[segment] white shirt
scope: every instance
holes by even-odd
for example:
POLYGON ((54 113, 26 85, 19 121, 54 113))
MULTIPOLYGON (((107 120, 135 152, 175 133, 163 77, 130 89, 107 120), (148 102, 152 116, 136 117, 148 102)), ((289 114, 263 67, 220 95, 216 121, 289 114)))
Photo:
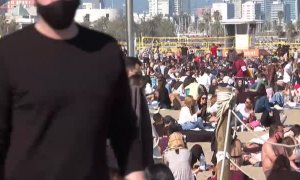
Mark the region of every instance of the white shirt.
POLYGON ((185 82, 184 81, 187 77, 188 76, 184 76, 180 77, 179 81, 181 82, 185 82))
POLYGON ((250 113, 246 112, 245 109, 245 105, 246 104, 242 103, 240 104, 236 107, 236 111, 240 112, 242 114, 243 118, 243 121, 245 119, 249 119, 250 115, 250 113))
POLYGON ((204 86, 205 86, 205 87, 208 92, 211 83, 211 79, 209 75, 206 73, 204 73, 201 77, 201 75, 196 79, 198 83, 204 86))
POLYGON ((165 71, 164 73, 166 66, 162 65, 160 65, 160 70, 163 75, 164 75, 165 71))
POLYGON ((146 94, 151 94, 153 91, 153 89, 152 89, 150 84, 148 83, 147 82, 145 89, 145 94, 148 95, 146 94))
POLYGON ((291 80, 291 76, 290 75, 292 72, 292 66, 289 62, 284 68, 284 72, 283 79, 284 83, 289 83, 291 80))
POLYGON ((197 100, 198 96, 198 90, 199 86, 198 83, 193 83, 189 84, 189 85, 185 87, 185 91, 186 93, 188 89, 189 90, 189 94, 186 95, 190 95, 193 96, 194 100, 197 100))
POLYGON ((171 68, 168 72, 169 77, 174 80, 176 80, 177 79, 175 75, 176 74, 172 72, 172 70, 171 68))
POLYGON ((215 103, 215 104, 208 108, 207 107, 207 112, 210 113, 216 113, 218 111, 219 107, 217 103, 215 103))
POLYGON ((294 59, 298 59, 298 52, 296 52, 298 51, 294 52, 294 59))
POLYGON ((183 85, 182 83, 174 92, 178 94, 183 97, 187 96, 186 95, 184 90, 183 87, 182 89, 183 85))
POLYGON ((178 123, 181 124, 183 124, 187 122, 196 122, 197 120, 197 114, 192 115, 190 112, 189 108, 185 106, 183 107, 182 107, 180 111, 178 123))

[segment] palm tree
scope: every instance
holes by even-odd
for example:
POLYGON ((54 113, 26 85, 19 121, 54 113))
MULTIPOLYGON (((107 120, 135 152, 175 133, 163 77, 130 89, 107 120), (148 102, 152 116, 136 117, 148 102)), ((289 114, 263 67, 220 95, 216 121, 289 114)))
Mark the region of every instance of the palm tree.
POLYGON ((204 15, 203 13, 203 18, 205 25, 206 35, 208 36, 209 35, 208 32, 210 28, 210 25, 212 20, 211 13, 209 11, 205 11, 204 15))
POLYGON ((275 20, 272 22, 272 26, 273 30, 276 30, 276 28, 278 25, 277 20, 275 20))
POLYGON ((283 27, 281 26, 276 26, 275 29, 275 31, 278 37, 281 37, 283 33, 283 27))
POLYGON ((109 22, 108 18, 104 17, 99 18, 101 19, 96 20, 93 24, 93 29, 98 30, 96 31, 107 32, 108 27, 109 23, 109 22))
POLYGON ((300 20, 297 20, 296 25, 296 30, 299 31, 300 29, 300 20))
POLYGON ((88 14, 86 14, 83 18, 83 23, 82 21, 81 25, 86 27, 89 28, 91 27, 91 24, 90 19, 88 14))
POLYGON ((11 20, 7 25, 7 34, 13 33, 14 32, 18 30, 19 29, 19 25, 15 20, 11 20))
POLYGON ((214 31, 213 35, 219 37, 217 36, 222 35, 222 33, 221 33, 223 29, 222 30, 222 26, 220 22, 222 18, 222 17, 219 11, 214 11, 213 15, 214 21, 214 22, 213 26, 212 31, 214 31))
POLYGON ((217 10, 218 11, 214 11, 213 16, 215 22, 220 22, 222 18, 222 17, 219 11, 217 10))
POLYGON ((271 22, 267 21, 266 21, 265 22, 263 25, 263 31, 267 31, 271 30, 271 22))
POLYGON ((0 35, 1 37, 5 35, 6 35, 7 27, 7 20, 5 16, 1 15, 0 18, 0 35))
POLYGON ((288 22, 290 23, 287 23, 285 28, 286 30, 287 39, 290 40, 291 40, 291 39, 293 36, 295 32, 295 27, 293 23, 292 22, 288 22))
POLYGON ((280 25, 282 25, 282 21, 284 17, 284 12, 282 11, 278 11, 277 16, 278 16, 279 24, 280 25))
POLYGON ((14 21, 16 20, 10 20, 12 21, 7 20, 5 16, 1 15, 0 16, 0 37, 7 35, 14 32, 19 29, 19 24, 14 21))

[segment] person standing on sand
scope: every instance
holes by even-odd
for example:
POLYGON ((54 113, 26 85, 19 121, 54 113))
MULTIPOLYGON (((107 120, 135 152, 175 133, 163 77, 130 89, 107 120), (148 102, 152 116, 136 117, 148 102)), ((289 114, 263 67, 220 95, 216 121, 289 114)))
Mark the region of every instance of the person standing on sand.
POLYGON ((106 156, 106 140, 109 139, 116 155, 122 176, 129 180, 144 180, 141 145, 138 140, 136 122, 136 116, 131 105, 130 90, 122 53, 116 40, 108 35, 82 27, 74 22, 74 16, 77 8, 80 4, 80 0, 35 0, 39 17, 36 23, 28 26, 17 32, 1 38, 0 43, 0 157, 0 180, 90 180, 109 179, 106 156))

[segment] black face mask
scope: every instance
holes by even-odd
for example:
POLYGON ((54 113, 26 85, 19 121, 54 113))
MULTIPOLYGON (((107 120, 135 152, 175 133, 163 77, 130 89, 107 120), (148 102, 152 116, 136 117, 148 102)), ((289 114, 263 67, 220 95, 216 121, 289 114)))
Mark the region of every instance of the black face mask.
POLYGON ((46 21, 48 25, 57 30, 62 30, 68 28, 72 23, 77 9, 81 1, 77 0, 58 0, 58 1, 51 3, 47 5, 42 5, 38 3, 36 5, 38 14, 46 21))

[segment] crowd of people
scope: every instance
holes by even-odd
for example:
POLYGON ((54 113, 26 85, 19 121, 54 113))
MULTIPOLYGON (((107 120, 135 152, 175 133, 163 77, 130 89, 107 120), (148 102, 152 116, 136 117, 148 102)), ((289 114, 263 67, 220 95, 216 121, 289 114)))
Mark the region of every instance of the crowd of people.
MULTIPOLYGON (((243 52, 238 52, 234 49, 230 49, 224 57, 221 45, 212 45, 209 52, 198 51, 183 44, 180 48, 180 54, 170 51, 160 51, 160 47, 149 48, 141 51, 138 57, 131 61, 129 74, 139 75, 139 82, 144 91, 148 106, 152 113, 153 154, 154 160, 160 167, 162 162, 169 167, 175 179, 193 179, 203 170, 211 169, 213 173, 211 179, 215 179, 216 153, 215 129, 218 123, 217 112, 219 108, 217 104, 217 92, 222 87, 233 89, 236 97, 236 104, 234 110, 241 121, 245 123, 247 127, 243 126, 241 122, 237 121, 230 124, 233 130, 244 130, 251 129, 255 131, 265 131, 269 130, 269 134, 263 136, 264 142, 254 140, 247 143, 241 143, 237 137, 232 141, 231 156, 237 159, 238 165, 249 164, 262 168, 268 180, 288 174, 291 179, 299 178, 300 174, 293 171, 300 171, 300 155, 298 147, 288 148, 274 146, 272 143, 296 144, 300 143, 300 132, 299 125, 294 126, 286 132, 283 131, 287 117, 284 112, 284 108, 298 108, 300 101, 300 58, 296 49, 290 50, 288 46, 279 46, 273 56, 254 58, 244 56, 243 52), (203 163, 204 152, 201 146, 197 144, 192 147, 187 148, 187 142, 211 142, 211 149, 214 153, 212 160, 212 166, 200 167, 198 162, 203 163), (179 110, 179 117, 163 116, 159 112, 164 109, 179 110)), ((232 165, 230 175, 232 179, 245 179, 249 178, 232 165)), ((154 164, 150 167, 155 169, 154 164)))
MULTIPOLYGON (((216 179, 217 143, 215 136, 215 129, 219 122, 218 92, 221 87, 234 89, 236 100, 235 111, 239 120, 231 125, 233 130, 261 130, 270 132, 257 139, 253 139, 248 143, 242 143, 236 135, 230 144, 230 156, 239 166, 246 163, 261 167, 267 179, 299 179, 300 164, 300 125, 295 125, 286 129, 284 108, 299 108, 300 94, 300 82, 299 55, 297 49, 290 50, 289 46, 279 46, 273 57, 253 58, 244 57, 243 53, 230 49, 225 56, 221 45, 212 45, 208 54, 199 47, 190 48, 183 44, 176 53, 171 50, 161 51, 159 47, 150 47, 140 51, 138 58, 124 56, 115 39, 108 35, 84 27, 74 22, 75 11, 80 5, 80 0, 35 0, 38 18, 35 24, 29 25, 16 32, 0 38, 0 161, 1 165, 0 178, 4 180, 19 179, 41 180, 50 179, 61 180, 106 179, 151 180, 195 180, 198 173, 212 169, 212 179, 216 179), (196 143, 190 148, 187 142, 210 142, 213 155, 211 161, 213 165, 209 166, 202 147, 196 143), (163 109, 180 110, 179 117, 163 116, 159 112, 163 109), (262 114, 260 118, 256 117, 258 112, 262 114)), ((248 179, 237 167, 230 164, 230 179, 239 180, 248 179)))

